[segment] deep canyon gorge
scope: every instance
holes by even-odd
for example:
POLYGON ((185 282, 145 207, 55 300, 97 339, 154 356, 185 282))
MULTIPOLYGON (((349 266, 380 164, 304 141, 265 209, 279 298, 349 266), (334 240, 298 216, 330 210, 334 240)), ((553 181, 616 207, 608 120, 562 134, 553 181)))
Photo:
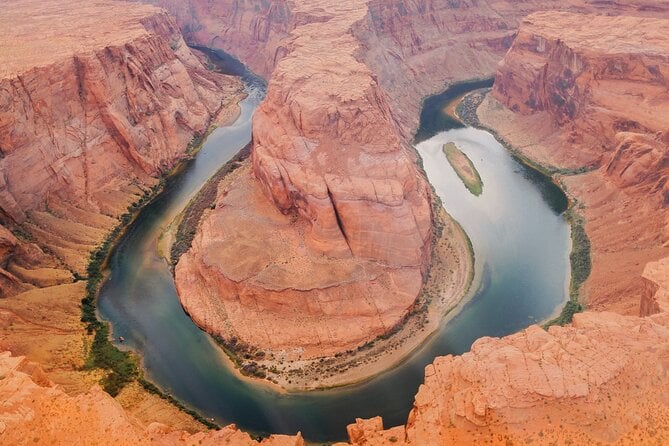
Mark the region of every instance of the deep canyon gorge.
MULTIPOLYGON (((491 91, 477 90, 464 120, 491 132, 520 159, 550 175, 569 197, 571 218, 583 226, 591 250, 586 281, 570 290, 572 302, 586 309, 563 326, 530 327, 504 337, 478 339, 465 354, 436 357, 427 368, 405 425, 388 428, 380 417, 356 421, 347 428, 349 444, 665 444, 669 439, 669 308, 666 150, 669 143, 669 1, 616 1, 333 0, 159 0, 127 3, 105 0, 89 2, 20 0, 6 2, 0 28, 0 234, 0 438, 3 444, 257 444, 256 437, 232 425, 213 431, 135 379, 113 397, 96 386, 107 372, 88 363, 102 326, 81 322, 81 301, 90 291, 90 256, 119 223, 128 223, 196 151, 213 127, 234 124, 247 93, 240 79, 214 70, 201 47, 226 50, 267 80, 267 94, 253 114, 251 154, 211 188, 211 201, 191 229, 190 242, 173 266, 180 303, 194 322, 236 355, 271 364, 315 364, 326 358, 345 358, 361 347, 405 335, 410 338, 388 362, 312 385, 312 375, 292 387, 299 389, 349 383, 399 362, 428 336, 466 293, 474 271, 466 233, 443 209, 411 140, 417 128, 422 99, 462 80, 495 78, 491 91), (411 323, 424 302, 435 325, 422 332, 411 323), (425 302, 442 302, 436 311, 425 302)), ((267 436, 261 444, 305 445, 301 434, 267 436)), ((288 378, 270 374, 282 387, 291 388, 288 378)))

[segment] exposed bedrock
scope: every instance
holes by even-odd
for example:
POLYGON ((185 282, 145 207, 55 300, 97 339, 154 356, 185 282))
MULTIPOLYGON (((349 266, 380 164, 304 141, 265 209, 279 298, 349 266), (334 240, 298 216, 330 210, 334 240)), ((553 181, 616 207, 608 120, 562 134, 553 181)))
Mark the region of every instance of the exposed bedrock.
MULTIPOLYGON (((292 52, 278 62, 269 83, 267 97, 254 116, 252 170, 219 190, 218 208, 206 217, 191 250, 181 260, 175 270, 179 292, 185 308, 200 325, 228 340, 234 338, 260 348, 287 353, 289 357, 317 357, 351 349, 395 327, 412 306, 421 289, 429 261, 432 237, 430 192, 407 144, 401 139, 384 94, 367 66, 355 60, 356 42, 348 32, 352 23, 366 12, 361 3, 325 9, 331 20, 296 27, 291 34, 292 52), (239 252, 244 252, 244 262, 239 263, 239 252)), ((299 12, 309 14, 313 5, 304 4, 299 12)))
POLYGON ((641 277, 645 264, 669 255, 669 232, 667 228, 669 126, 669 42, 665 32, 669 19, 624 16, 613 17, 547 12, 533 14, 524 20, 514 44, 499 67, 492 97, 485 101, 479 112, 483 122, 495 128, 499 134, 531 158, 562 169, 562 181, 580 204, 577 209, 586 217, 586 229, 592 242, 593 271, 584 291, 584 297, 591 308, 612 310, 626 314, 645 314, 657 310, 649 300, 654 291, 641 277), (579 175, 569 175, 584 167, 592 171, 579 175))
POLYGON ((19 241, 6 236, 0 294, 8 295, 32 285, 45 286, 44 274, 54 281, 68 281, 72 278, 67 269, 82 273, 90 250, 98 244, 126 207, 157 182, 157 178, 182 158, 193 135, 206 131, 213 116, 226 108, 233 109, 241 87, 238 81, 206 70, 185 44, 175 23, 164 11, 147 5, 119 4, 81 6, 75 2, 62 1, 36 6, 32 1, 15 2, 2 18, 4 32, 0 39, 3 63, 0 69, 0 216, 0 222, 20 237, 19 241), (53 15, 62 16, 60 20, 52 20, 53 15))
POLYGON ((429 191, 413 162, 415 155, 406 144, 416 123, 420 98, 451 81, 492 74, 515 34, 519 20, 525 13, 544 8, 620 13, 623 9, 638 15, 664 12, 662 3, 650 12, 642 4, 604 5, 597 2, 399 2, 355 1, 340 5, 316 0, 295 2, 237 2, 215 6, 194 1, 188 6, 159 2, 174 11, 190 39, 201 44, 224 46, 270 78, 267 97, 254 116, 253 175, 221 190, 223 210, 216 210, 203 221, 200 237, 175 271, 183 306, 200 325, 228 341, 234 338, 258 347, 312 357, 352 348, 392 328, 410 309, 429 263, 430 223, 429 191), (234 188, 264 192, 267 204, 259 197, 239 206, 232 202, 234 188), (218 214, 235 209, 240 228, 233 228, 231 219, 222 230, 207 226, 218 214), (262 220, 268 204, 292 219, 290 225, 262 220), (235 270, 234 253, 243 250, 253 267, 242 274, 235 270), (308 287, 301 281, 304 263, 321 264, 320 274, 312 271, 308 287), (265 243, 249 242, 249 230, 260 237, 260 228, 273 239, 265 243), (391 277, 401 274, 402 280, 378 280, 378 267, 391 277), (351 315, 351 325, 362 329, 345 329, 346 315, 351 315), (222 255, 219 244, 230 247, 222 255), (358 267, 343 266, 342 262, 351 262, 358 267))
MULTIPOLYGON (((355 57, 370 67, 387 96, 394 115, 407 141, 417 125, 421 99, 443 89, 448 83, 465 79, 494 76, 497 65, 511 45, 521 19, 532 12, 546 10, 560 10, 578 12, 593 12, 611 15, 661 16, 669 14, 669 1, 635 0, 622 2, 590 0, 529 0, 513 1, 469 0, 447 1, 421 0, 355 0, 349 10, 366 8, 366 12, 351 26, 351 32, 358 42, 355 57)), ((146 0, 165 8, 175 16, 187 40, 194 43, 223 49, 235 55, 265 77, 270 78, 276 64, 291 51, 293 29, 298 26, 326 22, 333 16, 329 1, 231 0, 212 2, 193 0, 185 2, 173 0, 146 0)))

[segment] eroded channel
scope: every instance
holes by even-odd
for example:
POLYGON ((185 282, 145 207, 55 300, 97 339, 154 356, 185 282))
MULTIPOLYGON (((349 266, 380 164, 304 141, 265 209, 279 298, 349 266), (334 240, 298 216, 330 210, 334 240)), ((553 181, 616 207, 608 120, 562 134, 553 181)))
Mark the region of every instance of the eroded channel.
MULTIPOLYGON (((362 384, 343 388, 305 393, 279 393, 262 384, 240 379, 233 372, 228 361, 209 335, 199 329, 184 312, 179 303, 169 266, 157 251, 157 240, 164 229, 214 173, 251 140, 251 116, 265 94, 261 85, 248 84, 249 96, 241 103, 242 113, 232 126, 215 129, 194 160, 170 182, 163 193, 143 210, 116 247, 110 260, 110 277, 102 287, 98 303, 100 315, 112 323, 114 335, 125 337, 125 345, 135 350, 142 358, 147 377, 168 393, 220 424, 235 423, 241 428, 260 434, 301 432, 310 441, 332 441, 345 439, 347 425, 357 417, 383 416, 386 427, 405 423, 425 368, 436 356, 465 353, 478 337, 510 334, 547 318, 563 305, 567 297, 569 228, 561 214, 565 210, 566 200, 562 192, 547 179, 516 162, 489 133, 469 127, 439 132, 416 145, 428 177, 448 212, 460 222, 471 239, 476 258, 476 290, 468 301, 452 312, 439 331, 400 365, 362 384), (452 141, 471 159, 485 186, 480 197, 469 193, 446 159, 441 146, 452 141)), ((454 97, 441 94, 444 105, 454 97)))

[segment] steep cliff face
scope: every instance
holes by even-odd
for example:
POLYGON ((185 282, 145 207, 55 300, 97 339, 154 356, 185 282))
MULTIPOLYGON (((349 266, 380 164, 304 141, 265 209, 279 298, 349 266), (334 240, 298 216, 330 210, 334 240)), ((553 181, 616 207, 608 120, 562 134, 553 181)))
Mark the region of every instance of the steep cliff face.
POLYGON ((68 2, 41 5, 37 12, 34 2, 18 2, 3 16, 2 57, 0 88, 0 208, 1 222, 45 247, 69 269, 82 272, 88 251, 94 247, 128 205, 181 157, 193 135, 204 132, 215 115, 230 103, 239 90, 239 84, 224 76, 207 71, 186 46, 174 21, 164 12, 149 6, 110 4, 110 14, 100 13, 100 4, 79 6, 68 2), (63 20, 51 20, 54 14, 63 20))
MULTIPOLYGON (((669 43, 663 31, 669 24, 665 19, 630 17, 583 16, 564 13, 536 13, 524 20, 516 40, 498 70, 493 95, 480 110, 481 119, 530 157, 562 169, 567 175, 584 166, 592 171, 585 174, 562 178, 572 195, 581 202, 587 230, 592 242, 593 272, 583 294, 592 308, 613 310, 628 314, 639 314, 639 299, 647 294, 647 286, 641 277, 645 263, 667 255, 667 148, 669 141, 666 122, 669 115, 669 43)), ((642 313, 646 315, 651 308, 644 303, 642 313)))
MULTIPOLYGON (((551 13, 534 15, 525 20, 511 49, 499 67, 494 90, 495 97, 512 110, 521 114, 546 111, 561 130, 569 135, 573 149, 569 152, 557 151, 561 156, 577 165, 611 163, 606 172, 620 179, 622 186, 636 182, 630 177, 637 168, 628 173, 621 163, 623 158, 629 158, 629 151, 637 151, 640 145, 650 146, 663 143, 661 134, 656 138, 655 132, 666 130, 667 84, 669 69, 666 41, 656 38, 657 31, 666 25, 665 21, 642 18, 624 17, 609 18, 590 16, 581 23, 575 23, 578 16, 551 13), (633 133, 649 135, 653 138, 634 140, 633 133), (603 37, 599 30, 604 26, 611 28, 603 37), (567 21, 570 32, 566 33, 562 27, 567 21), (595 145, 593 138, 600 142, 595 145)), ((655 162, 648 159, 637 161, 643 164, 655 162)))
POLYGON ((289 354, 288 358, 313 358, 351 349, 395 327, 410 310, 421 289, 429 261, 432 232, 430 194, 424 177, 418 172, 408 147, 401 139, 385 97, 368 68, 353 58, 357 43, 348 32, 352 24, 365 14, 364 2, 318 9, 321 4, 305 2, 294 11, 302 17, 321 14, 332 18, 296 27, 291 35, 291 53, 278 62, 268 88, 267 97, 254 116, 253 176, 239 175, 234 182, 220 189, 217 209, 206 218, 192 248, 176 266, 176 279, 183 305, 200 325, 228 340, 233 338, 256 347, 289 354), (244 252, 244 265, 230 260, 244 252))
MULTIPOLYGON (((52 377, 69 391, 81 391, 101 378, 83 370, 91 340, 86 336, 81 320, 81 300, 86 291, 86 281, 74 281, 73 272, 83 273, 90 250, 98 245, 131 203, 158 182, 158 177, 183 156, 194 135, 206 131, 215 115, 232 117, 237 111, 236 101, 242 93, 239 81, 207 71, 186 46, 174 21, 162 10, 151 6, 103 0, 83 3, 67 0, 45 2, 24 0, 8 3, 0 17, 0 250, 0 349, 41 362, 52 377)), ((10 440, 7 425, 27 403, 23 402, 10 408, 0 424, 0 442, 21 444, 34 438, 26 435, 10 440)), ((178 411, 155 399, 149 420, 167 412, 179 418, 178 411)), ((22 381, 11 383, 1 378, 0 388, 23 392, 22 381)), ((60 419, 60 427, 71 422, 66 433, 80 426, 78 418, 60 419)), ((190 417, 181 416, 186 425, 196 425, 190 417)), ((95 425, 104 433, 106 419, 95 425)), ((97 401, 97 393, 86 402, 97 401)), ((49 435, 60 435, 57 427, 49 435)))
POLYGON ((406 137, 410 137, 417 124, 421 98, 444 89, 445 85, 465 79, 490 77, 495 74, 497 64, 504 56, 513 41, 522 18, 535 11, 554 10, 610 14, 655 15, 669 12, 669 3, 644 0, 623 3, 582 0, 558 1, 548 0, 496 1, 435 1, 431 0, 397 1, 370 0, 365 18, 354 26, 354 34, 361 44, 358 58, 366 63, 378 77, 378 82, 390 98, 391 107, 406 137))
POLYGON ((292 2, 281 0, 226 0, 213 2, 197 1, 186 2, 175 0, 148 0, 143 3, 151 3, 166 9, 174 16, 188 42, 213 48, 219 48, 243 59, 244 63, 257 73, 268 78, 277 62, 288 53, 286 38, 297 24, 312 21, 325 20, 320 11, 314 11, 315 16, 293 13, 292 2))

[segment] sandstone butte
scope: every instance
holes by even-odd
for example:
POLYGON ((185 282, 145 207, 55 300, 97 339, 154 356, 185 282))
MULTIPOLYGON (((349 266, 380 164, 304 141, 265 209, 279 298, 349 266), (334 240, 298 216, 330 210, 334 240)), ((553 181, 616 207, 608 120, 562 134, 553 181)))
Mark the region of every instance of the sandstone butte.
POLYGON ((282 354, 288 359, 324 357, 355 348, 397 326, 412 307, 422 287, 429 264, 432 236, 431 196, 426 179, 415 164, 415 156, 399 133, 386 98, 369 68, 354 57, 359 45, 349 31, 354 22, 363 19, 367 10, 363 2, 304 2, 294 5, 296 14, 320 14, 321 20, 296 27, 290 35, 290 51, 278 62, 269 81, 267 97, 255 113, 253 122, 252 175, 245 175, 219 192, 217 207, 205 217, 190 250, 181 258, 174 271, 182 305, 197 324, 227 341, 233 339, 271 354, 282 354))
MULTIPOLYGON (((369 2, 364 16, 350 27, 359 44, 354 57, 372 72, 404 138, 415 124, 419 98, 451 80, 492 74, 511 42, 520 17, 533 10, 554 8, 635 16, 611 18, 554 14, 532 16, 519 33, 518 42, 499 69, 495 90, 480 109, 480 119, 533 158, 560 167, 596 166, 591 173, 561 178, 572 195, 587 204, 583 210, 593 245, 593 272, 584 297, 597 310, 616 310, 579 314, 570 327, 552 327, 547 333, 535 327, 501 339, 482 338, 464 356, 439 358, 429 367, 406 426, 383 430, 381 419, 359 420, 348 429, 353 444, 464 444, 471 442, 501 444, 592 444, 598 442, 626 444, 663 444, 667 442, 667 268, 662 201, 662 163, 655 160, 666 144, 648 119, 639 119, 656 92, 641 68, 652 57, 639 42, 620 29, 643 31, 665 55, 666 22, 637 18, 645 15, 666 16, 667 3, 632 1, 623 5, 598 2, 392 2, 369 2), (588 70, 602 57, 625 67, 614 79, 606 79, 607 71, 586 73, 578 84, 587 86, 587 94, 563 95, 563 99, 577 98, 575 110, 590 110, 582 115, 562 110, 562 101, 527 103, 532 90, 510 92, 508 76, 532 80, 535 72, 525 60, 541 65, 542 56, 548 73, 564 72, 568 57, 555 54, 561 51, 578 55, 588 70), (607 81, 638 83, 643 93, 631 109, 602 101, 614 84, 607 81), (610 125, 609 115, 626 117, 648 128, 598 126, 590 113, 601 113, 610 125), (557 51, 527 50, 522 42, 530 34, 539 37, 557 51), (630 146, 608 145, 633 132, 630 146), (626 45, 626 50, 606 55, 604 49, 626 45), (591 31, 597 28, 610 31, 616 38, 591 31), (608 279, 617 291, 610 293, 604 282, 608 279), (581 37, 580 43, 567 37, 573 32, 581 37), (609 270, 608 260, 621 260, 609 270), (637 150, 648 158, 628 155, 637 150), (643 317, 628 315, 641 310, 643 317)), ((77 355, 62 359, 63 350, 81 348, 82 328, 78 321, 78 300, 83 290, 82 282, 32 290, 2 301, 0 349, 41 361, 58 386, 54 387, 35 364, 6 354, 0 356, 0 436, 10 444, 43 443, 155 444, 252 443, 251 438, 231 427, 216 432, 188 433, 197 427, 147 397, 128 403, 128 391, 115 400, 95 388, 83 393, 84 384, 74 382, 77 355), (42 345, 28 347, 26 340, 43 340, 42 345), (159 418, 171 425, 149 424, 159 418)), ((310 13, 291 2, 246 2, 188 3, 192 23, 177 14, 178 23, 192 42, 220 45, 238 45, 240 56, 265 75, 290 54, 293 27, 328 21, 327 1, 310 13), (213 14, 206 9, 227 7, 235 14, 213 14)), ((101 19, 89 34, 118 19, 103 14, 123 8, 124 20, 145 7, 94 2, 87 11, 101 19)), ((53 15, 34 13, 44 4, 15 2, 30 9, 10 20, 16 26, 27 15, 48 21, 43 30, 55 30, 53 15)), ((302 444, 299 437, 273 437, 264 444, 302 444)), ((2 123, 17 116, 3 111, 2 123)), ((14 253, 13 240, 8 233, 8 252, 14 253)), ((124 33, 138 27, 127 22, 124 33)), ((66 1, 55 16, 68 10, 66 1)), ((52 253, 56 265, 65 261, 52 253)), ((33 246, 17 239, 17 246, 33 246)), ((264 199, 274 194, 257 192, 264 199)), ((549 91, 550 81, 540 82, 549 91)), ((2 30, 22 28, 3 26, 2 30)))

